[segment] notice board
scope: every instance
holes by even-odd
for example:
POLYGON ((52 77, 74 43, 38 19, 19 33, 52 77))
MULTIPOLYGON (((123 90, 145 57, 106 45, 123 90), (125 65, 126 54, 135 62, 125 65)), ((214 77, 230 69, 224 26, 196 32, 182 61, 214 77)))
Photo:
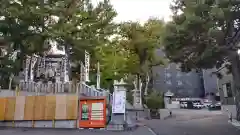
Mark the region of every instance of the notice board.
POLYGON ((104 128, 106 125, 106 98, 104 97, 102 98, 97 98, 99 99, 94 98, 80 99, 79 108, 79 127, 82 128, 104 128))

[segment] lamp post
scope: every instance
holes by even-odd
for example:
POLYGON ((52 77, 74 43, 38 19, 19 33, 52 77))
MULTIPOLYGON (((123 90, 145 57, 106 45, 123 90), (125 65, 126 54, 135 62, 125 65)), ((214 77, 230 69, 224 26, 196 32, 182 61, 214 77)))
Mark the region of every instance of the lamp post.
POLYGON ((121 78, 121 81, 116 81, 115 79, 114 84, 113 100, 112 105, 112 118, 111 122, 114 123, 119 123, 119 119, 123 119, 123 123, 120 123, 120 125, 124 125, 126 122, 126 108, 125 110, 126 106, 126 90, 125 86, 126 84, 121 78))

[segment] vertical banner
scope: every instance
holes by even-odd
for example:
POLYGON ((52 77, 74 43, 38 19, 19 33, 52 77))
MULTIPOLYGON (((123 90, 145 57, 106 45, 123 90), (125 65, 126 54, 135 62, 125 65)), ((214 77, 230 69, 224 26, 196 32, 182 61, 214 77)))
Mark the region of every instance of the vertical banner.
POLYGON ((26 63, 25 68, 25 73, 24 78, 25 76, 25 81, 28 81, 28 79, 29 67, 31 60, 30 56, 26 56, 26 60, 25 65, 26 63))
POLYGON ((89 79, 89 75, 90 61, 90 55, 85 49, 85 81, 87 82, 91 81, 89 79))
POLYGON ((68 82, 69 81, 68 70, 67 68, 68 60, 67 58, 64 58, 63 63, 64 61, 63 67, 64 65, 64 73, 63 71, 64 75, 64 82, 68 82))
POLYGON ((34 67, 37 62, 38 58, 38 56, 37 55, 33 55, 31 58, 31 62, 30 71, 30 81, 33 81, 34 77, 34 67))
POLYGON ((64 81, 65 77, 64 79, 65 71, 64 73, 65 68, 64 70, 65 62, 65 58, 63 57, 61 62, 60 65, 60 71, 61 81, 64 81))
POLYGON ((97 66, 97 89, 100 89, 100 63, 98 61, 97 66))
POLYGON ((39 57, 37 60, 37 75, 35 76, 39 77, 40 77, 40 76, 42 69, 41 70, 42 66, 41 68, 42 64, 41 65, 42 60, 41 59, 43 58, 39 57))
POLYGON ((83 63, 81 61, 80 63, 80 81, 85 82, 86 77, 85 76, 86 72, 85 74, 85 67, 83 63))
POLYGON ((112 113, 117 114, 124 114, 125 112, 126 96, 126 91, 115 91, 113 94, 113 102, 112 109, 112 113))

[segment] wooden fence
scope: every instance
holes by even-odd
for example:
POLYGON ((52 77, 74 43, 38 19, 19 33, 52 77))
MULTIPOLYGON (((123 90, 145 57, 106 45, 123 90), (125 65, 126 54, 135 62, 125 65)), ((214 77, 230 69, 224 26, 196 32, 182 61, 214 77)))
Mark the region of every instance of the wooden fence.
POLYGON ((78 114, 78 96, 76 95, 46 95, 42 96, 27 96, 5 97, 1 97, 0 100, 0 121, 11 121, 32 120, 77 120, 78 114))

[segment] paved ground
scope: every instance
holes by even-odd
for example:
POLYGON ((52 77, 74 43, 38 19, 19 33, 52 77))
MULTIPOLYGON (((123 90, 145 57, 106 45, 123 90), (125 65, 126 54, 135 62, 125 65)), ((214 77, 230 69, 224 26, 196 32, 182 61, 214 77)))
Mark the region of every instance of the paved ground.
POLYGON ((206 110, 173 110, 173 117, 165 120, 149 120, 143 121, 147 127, 140 127, 134 131, 120 132, 116 132, 93 130, 66 130, 60 129, 62 130, 44 129, 31 129, 27 130, 19 129, 0 129, 0 135, 44 135, 100 135, 240 135, 240 130, 228 123, 228 118, 220 112, 216 111, 210 112, 206 110))
POLYGON ((146 127, 140 127, 136 130, 132 131, 121 132, 117 131, 116 132, 112 131, 108 131, 90 130, 66 130, 60 129, 62 130, 46 129, 31 129, 27 130, 19 129, 0 129, 0 135, 156 135, 152 132, 146 127))
POLYGON ((226 134, 233 135, 240 135, 240 130, 228 123, 228 118, 220 112, 216 111, 212 112, 210 112, 206 110, 191 110, 193 111, 185 110, 173 110, 173 118, 169 118, 165 120, 157 120, 145 121, 146 125, 154 130, 157 134, 162 135, 228 135, 226 134))

